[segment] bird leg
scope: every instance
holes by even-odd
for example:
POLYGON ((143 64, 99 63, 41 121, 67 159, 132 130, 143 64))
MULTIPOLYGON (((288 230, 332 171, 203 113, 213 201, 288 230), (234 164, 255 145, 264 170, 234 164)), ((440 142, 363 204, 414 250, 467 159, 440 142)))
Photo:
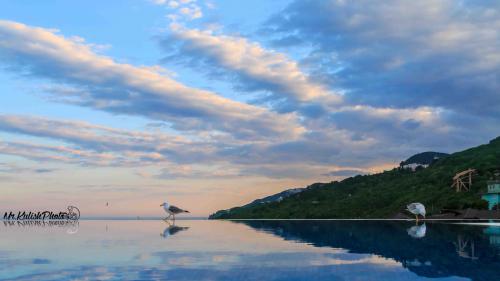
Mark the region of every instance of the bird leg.
POLYGON ((417 214, 416 217, 416 221, 418 224, 419 219, 417 214))

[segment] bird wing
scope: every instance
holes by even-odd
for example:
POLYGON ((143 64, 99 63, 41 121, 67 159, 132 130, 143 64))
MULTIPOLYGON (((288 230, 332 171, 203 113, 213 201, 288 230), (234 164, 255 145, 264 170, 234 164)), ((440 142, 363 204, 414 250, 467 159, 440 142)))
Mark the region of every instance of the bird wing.
POLYGON ((173 213, 181 213, 185 211, 177 207, 172 205, 172 206, 169 207, 169 211, 171 211, 173 213))
POLYGON ((407 204, 407 208, 411 213, 416 214, 425 215, 426 212, 425 209, 424 205, 420 203, 412 203, 408 205, 407 204))
POLYGON ((421 214, 425 214, 426 210, 425 212, 425 206, 423 204, 417 203, 417 206, 416 206, 419 211, 421 214))
POLYGON ((418 213, 418 212, 417 208, 416 203, 412 203, 408 205, 407 206, 408 211, 409 211, 414 214, 418 213))

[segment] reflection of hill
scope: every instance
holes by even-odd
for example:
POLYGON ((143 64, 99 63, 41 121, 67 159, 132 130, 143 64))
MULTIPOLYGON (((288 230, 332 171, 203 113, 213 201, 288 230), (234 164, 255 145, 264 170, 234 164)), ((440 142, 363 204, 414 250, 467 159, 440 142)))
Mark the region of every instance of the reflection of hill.
POLYGON ((463 276, 475 280, 498 280, 500 265, 500 250, 489 244, 488 236, 483 234, 484 227, 431 223, 427 223, 427 229, 425 237, 418 239, 413 238, 407 234, 407 229, 411 227, 410 223, 373 221, 240 221, 253 228, 282 237, 286 240, 290 240, 308 243, 318 247, 329 247, 346 249, 353 253, 369 253, 393 259, 402 263, 404 267, 421 276, 432 277, 463 276))

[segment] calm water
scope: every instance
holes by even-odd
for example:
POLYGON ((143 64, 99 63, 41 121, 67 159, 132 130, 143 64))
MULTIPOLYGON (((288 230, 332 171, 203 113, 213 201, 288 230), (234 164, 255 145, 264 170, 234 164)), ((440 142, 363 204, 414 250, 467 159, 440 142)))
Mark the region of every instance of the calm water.
POLYGON ((0 222, 0 280, 323 280, 500 280, 500 226, 487 226, 434 223, 418 226, 410 222, 348 221, 177 221, 174 227, 162 221, 80 221, 78 225, 19 225, 0 222))

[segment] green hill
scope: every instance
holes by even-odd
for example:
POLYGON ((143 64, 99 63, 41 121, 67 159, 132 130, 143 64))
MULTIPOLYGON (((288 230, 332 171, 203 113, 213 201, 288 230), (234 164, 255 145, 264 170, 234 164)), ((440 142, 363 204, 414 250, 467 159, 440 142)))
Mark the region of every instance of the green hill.
POLYGON ((449 154, 437 152, 424 152, 412 156, 406 160, 402 162, 401 162, 400 166, 411 164, 420 164, 429 165, 433 163, 433 162, 437 160, 448 156, 449 154))
POLYGON ((413 202, 421 202, 427 206, 428 215, 439 213, 443 209, 463 209, 467 208, 486 209, 486 202, 479 197, 486 189, 486 181, 494 176, 494 172, 500 168, 500 136, 486 144, 449 155, 434 162, 427 169, 419 169, 415 172, 405 169, 396 168, 382 173, 371 175, 361 175, 334 182, 313 185, 301 192, 277 202, 244 207, 237 207, 227 210, 221 210, 210 216, 211 219, 226 219, 265 218, 269 219, 280 218, 389 218, 402 211, 407 204, 413 202), (473 185, 469 192, 456 193, 450 186, 452 182, 452 178, 455 174, 469 168, 477 169, 477 173, 473 178, 473 185))

